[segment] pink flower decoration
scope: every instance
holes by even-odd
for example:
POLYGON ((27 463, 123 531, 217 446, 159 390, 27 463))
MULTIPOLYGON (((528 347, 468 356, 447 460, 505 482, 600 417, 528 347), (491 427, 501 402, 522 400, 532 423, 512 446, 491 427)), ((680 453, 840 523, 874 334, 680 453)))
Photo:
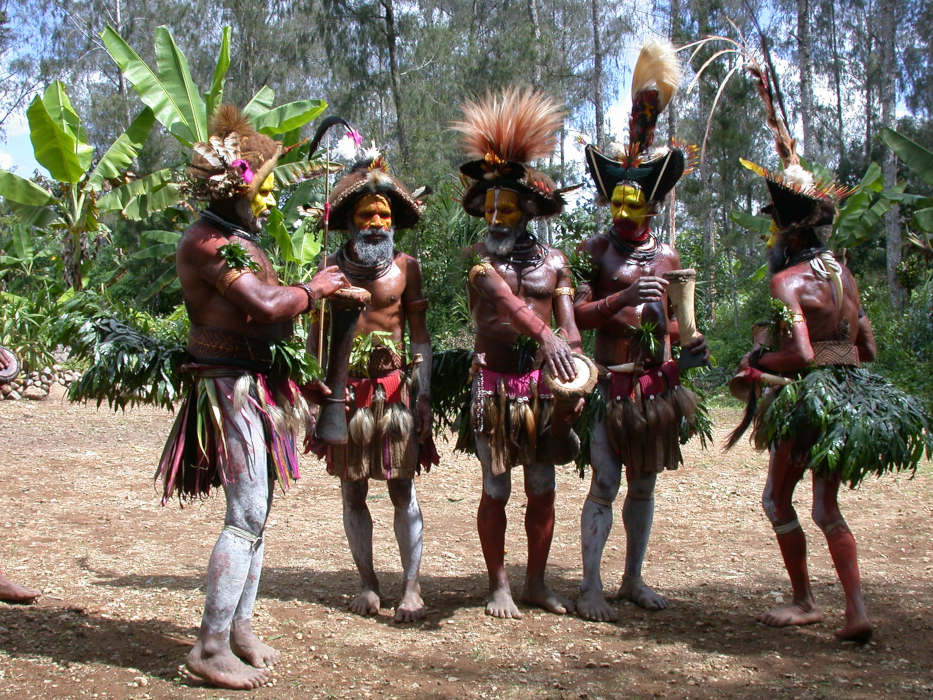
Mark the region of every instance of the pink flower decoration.
POLYGON ((347 136, 351 138, 356 146, 360 146, 362 142, 362 135, 358 130, 354 129, 347 130, 347 136))
POLYGON ((251 184, 255 176, 249 163, 243 159, 238 159, 231 162, 231 167, 239 169, 243 179, 246 184, 251 184))
POLYGON ((330 202, 325 202, 323 209, 323 216, 324 222, 326 225, 329 221, 329 219, 331 208, 330 202))

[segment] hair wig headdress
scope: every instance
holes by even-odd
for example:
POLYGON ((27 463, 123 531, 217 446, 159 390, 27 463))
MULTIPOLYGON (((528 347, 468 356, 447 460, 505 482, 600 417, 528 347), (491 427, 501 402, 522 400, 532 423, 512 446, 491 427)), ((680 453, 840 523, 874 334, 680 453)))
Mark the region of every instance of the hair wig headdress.
POLYGON ((564 205, 562 192, 548 175, 529 167, 529 161, 549 156, 554 150, 555 134, 562 124, 563 112, 549 96, 530 88, 522 89, 512 86, 497 94, 488 93, 481 101, 469 101, 462 106, 464 120, 452 123, 452 128, 461 133, 461 145, 471 160, 460 166, 461 173, 472 180, 462 199, 463 208, 472 216, 483 217, 485 194, 490 189, 509 189, 518 192, 532 217, 549 216, 559 213, 564 205))
POLYGON ((210 200, 219 200, 241 197, 252 198, 273 169, 282 153, 282 144, 256 131, 249 121, 233 104, 220 104, 210 120, 210 136, 207 143, 196 143, 193 148, 194 152, 188 171, 192 193, 195 197, 210 200))
POLYGON ((687 170, 687 155, 683 149, 668 146, 652 149, 657 121, 676 91, 681 75, 681 70, 672 45, 668 42, 650 41, 642 47, 633 72, 632 85, 632 106, 629 121, 629 140, 627 145, 615 145, 609 155, 605 155, 591 144, 585 147, 586 163, 597 187, 600 202, 609 202, 616 185, 625 182, 633 183, 643 190, 648 202, 660 202, 687 170))
POLYGON ((341 178, 335 185, 329 200, 330 209, 329 220, 332 227, 336 230, 348 230, 355 204, 367 194, 379 194, 385 196, 390 202, 393 226, 398 230, 409 228, 415 225, 421 217, 423 210, 421 204, 415 200, 401 182, 389 174, 387 165, 383 157, 373 148, 364 152, 364 157, 352 165, 348 173, 341 178))

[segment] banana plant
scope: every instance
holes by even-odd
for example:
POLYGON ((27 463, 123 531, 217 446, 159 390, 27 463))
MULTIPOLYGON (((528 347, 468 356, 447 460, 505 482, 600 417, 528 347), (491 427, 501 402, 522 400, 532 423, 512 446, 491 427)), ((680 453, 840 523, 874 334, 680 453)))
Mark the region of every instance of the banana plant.
POLYGON ((54 81, 41 96, 34 97, 26 111, 35 160, 48 171, 51 177, 46 186, 0 169, 0 193, 26 229, 54 231, 60 236, 66 283, 75 289, 82 289, 82 272, 87 262, 88 236, 93 235, 107 235, 109 231, 99 218, 98 201, 102 193, 114 181, 122 178, 142 147, 154 122, 153 110, 146 107, 104 153, 93 167, 95 151, 88 139, 86 130, 71 103, 62 82, 54 81))
MULTIPOLYGON (((159 26, 154 33, 155 67, 149 66, 113 27, 107 26, 100 35, 105 48, 158 122, 186 148, 208 140, 210 116, 223 99, 226 76, 230 63, 231 27, 224 27, 217 61, 208 89, 201 90, 192 76, 187 58, 178 47, 167 27, 159 26)), ((142 220, 154 212, 177 204, 183 195, 180 163, 115 188, 99 201, 100 212, 117 211, 131 220, 142 220)), ((327 104, 321 100, 301 100, 274 107, 274 90, 264 85, 242 109, 258 131, 272 137, 280 137, 286 147, 300 140, 300 129, 322 113, 327 104)), ((275 171, 278 186, 292 185, 310 174, 311 163, 300 160, 299 148, 284 155, 275 171)))

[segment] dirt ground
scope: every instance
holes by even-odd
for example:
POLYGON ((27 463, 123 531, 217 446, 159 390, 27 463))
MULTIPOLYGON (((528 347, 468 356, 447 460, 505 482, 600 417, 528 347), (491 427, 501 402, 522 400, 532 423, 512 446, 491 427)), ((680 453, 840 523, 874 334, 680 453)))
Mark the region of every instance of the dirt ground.
MULTIPOLYGON (((524 620, 494 620, 483 615, 486 579, 474 524, 481 483, 476 462, 444 448, 441 467, 417 482, 426 528, 422 575, 429 616, 419 624, 395 625, 391 610, 399 593, 399 562, 392 532, 391 504, 381 484, 371 490, 370 501, 376 528, 376 561, 386 599, 380 616, 365 619, 347 612, 347 602, 359 585, 341 526, 338 484, 311 458, 303 460, 303 478, 273 509, 254 628, 284 654, 272 687, 251 691, 256 698, 340 697, 551 698, 644 697, 905 698, 933 696, 933 639, 930 609, 933 598, 933 466, 925 464, 914 479, 889 477, 842 495, 842 507, 859 542, 863 585, 877 636, 867 647, 836 643, 831 632, 842 623, 843 598, 822 536, 809 519, 809 483, 798 490, 797 506, 811 542, 810 569, 825 621, 803 628, 771 629, 754 622, 754 615, 789 591, 774 539, 759 506, 767 461, 744 444, 729 454, 688 445, 685 467, 659 478, 656 518, 644 578, 671 598, 670 609, 652 614, 621 601, 619 623, 594 623, 526 608, 524 620)), ((237 693, 198 686, 180 675, 178 668, 195 637, 203 600, 204 566, 222 522, 222 496, 186 507, 161 507, 151 476, 172 416, 150 408, 119 413, 50 401, 0 403, 0 524, 0 565, 11 578, 44 592, 35 607, 0 605, 0 697, 185 698, 229 697, 237 693)), ((551 584, 562 594, 573 597, 580 581, 579 516, 588 485, 568 467, 558 469, 557 527, 549 568, 551 584)), ((520 586, 525 557, 524 500, 518 474, 509 513, 507 562, 514 589, 520 586)), ((619 586, 625 542, 617 504, 616 523, 602 565, 607 588, 619 586)), ((716 410, 717 440, 739 419, 736 410, 716 410)))

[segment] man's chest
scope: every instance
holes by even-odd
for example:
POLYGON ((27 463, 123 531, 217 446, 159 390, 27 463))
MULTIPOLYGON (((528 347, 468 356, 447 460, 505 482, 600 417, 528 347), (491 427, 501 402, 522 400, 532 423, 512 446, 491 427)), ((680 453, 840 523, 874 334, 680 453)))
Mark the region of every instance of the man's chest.
POLYGON ((628 287, 640 278, 646 276, 659 276, 670 269, 668 261, 660 254, 642 256, 634 255, 628 256, 611 249, 605 253, 599 263, 597 281, 598 288, 607 292, 613 292, 628 287))
POLYGON ((552 297, 557 281, 557 272, 546 264, 533 267, 515 267, 510 264, 493 262, 493 266, 510 288, 513 293, 522 298, 546 299, 552 297))
POLYGON ((386 274, 374 280, 357 281, 353 280, 355 284, 368 290, 371 294, 370 310, 378 312, 395 310, 401 306, 406 286, 406 276, 394 263, 386 274))

